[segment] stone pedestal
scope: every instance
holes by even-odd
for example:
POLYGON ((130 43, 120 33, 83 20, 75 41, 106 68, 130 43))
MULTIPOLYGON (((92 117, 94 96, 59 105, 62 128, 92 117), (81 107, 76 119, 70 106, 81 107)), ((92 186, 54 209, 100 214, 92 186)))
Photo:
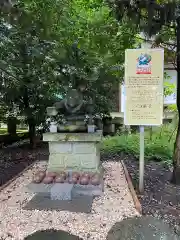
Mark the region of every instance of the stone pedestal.
POLYGON ((68 170, 86 172, 90 171, 91 172, 101 172, 100 161, 100 143, 103 135, 99 132, 94 133, 45 133, 43 136, 43 141, 49 142, 49 150, 50 154, 49 156, 48 171, 55 172, 65 171, 68 170))
POLYGON ((31 192, 43 194, 43 196, 51 196, 48 198, 52 201, 73 201, 78 198, 90 197, 91 204, 93 197, 102 195, 103 191, 103 170, 100 163, 100 144, 102 137, 102 132, 96 132, 94 133, 45 133, 43 136, 43 140, 49 142, 49 150, 50 154, 47 169, 48 172, 54 172, 58 173, 62 171, 70 173, 71 172, 79 172, 80 174, 84 172, 99 173, 100 177, 101 177, 100 184, 95 186, 90 184, 85 185, 81 185, 80 183, 75 184, 71 184, 66 181, 63 183, 55 183, 53 180, 52 184, 36 183, 30 183, 26 189, 31 192))

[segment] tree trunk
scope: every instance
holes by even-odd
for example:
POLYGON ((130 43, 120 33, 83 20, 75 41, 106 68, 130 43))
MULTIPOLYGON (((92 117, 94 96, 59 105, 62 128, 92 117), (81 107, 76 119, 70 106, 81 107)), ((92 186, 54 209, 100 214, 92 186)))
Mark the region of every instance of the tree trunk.
POLYGON ((179 120, 177 133, 176 140, 174 146, 174 152, 173 161, 173 165, 174 169, 173 167, 172 183, 176 184, 180 184, 180 122, 179 120))
POLYGON ((24 85, 23 85, 21 90, 22 92, 23 102, 24 104, 25 114, 27 118, 27 122, 29 127, 29 136, 31 147, 36 147, 34 143, 35 143, 35 129, 36 123, 34 118, 32 114, 32 109, 31 111, 30 106, 29 91, 28 87, 30 83, 31 83, 29 74, 28 69, 29 60, 28 55, 28 48, 25 42, 23 40, 20 44, 20 55, 22 59, 22 66, 24 77, 23 82, 24 80, 24 85))
POLYGON ((171 178, 172 182, 172 183, 176 184, 180 184, 180 17, 178 17, 177 20, 177 30, 176 34, 177 38, 177 101, 177 106, 179 118, 178 121, 178 126, 176 139, 174 147, 173 165, 174 169, 173 170, 172 180, 171 178))
POLYGON ((35 122, 33 118, 28 118, 27 120, 29 128, 29 134, 30 144, 32 148, 35 148, 36 146, 35 139, 36 133, 35 126, 35 122))
POLYGON ((17 121, 16 117, 8 117, 7 122, 7 129, 9 134, 14 136, 15 134, 16 136, 16 125, 17 127, 16 123, 17 125, 17 121))

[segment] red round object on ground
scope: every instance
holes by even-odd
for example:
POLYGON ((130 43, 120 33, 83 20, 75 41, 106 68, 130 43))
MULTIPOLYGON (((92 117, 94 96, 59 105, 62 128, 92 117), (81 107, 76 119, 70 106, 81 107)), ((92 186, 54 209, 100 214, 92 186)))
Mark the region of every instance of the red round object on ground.
POLYGON ((40 177, 43 178, 44 178, 46 174, 46 172, 40 171, 36 174, 40 177))
POLYGON ((80 176, 80 173, 77 172, 73 172, 72 175, 72 177, 76 177, 78 180, 80 176))
POLYGON ((54 178, 49 176, 46 176, 43 180, 44 185, 45 184, 49 184, 52 183, 54 178))
POLYGON ((92 185, 96 186, 100 184, 100 178, 96 176, 94 177, 92 177, 90 182, 91 182, 92 185))
POLYGON ((46 177, 54 177, 52 178, 56 177, 57 173, 53 172, 47 172, 46 175, 46 177))
POLYGON ((68 183, 73 184, 77 184, 78 180, 76 177, 71 177, 73 178, 68 179, 68 183))
POLYGON ((82 173, 81 177, 85 177, 89 179, 90 179, 92 174, 89 172, 86 172, 82 173))
POLYGON ((61 172, 57 175, 64 177, 64 180, 67 176, 66 172, 61 172))
POLYGON ((39 175, 35 175, 33 178, 33 182, 36 183, 40 183, 42 181, 42 177, 38 176, 39 175))
POLYGON ((89 178, 84 176, 82 176, 80 180, 80 184, 83 185, 88 185, 89 181, 89 178))
POLYGON ((40 183, 43 179, 45 176, 45 172, 39 171, 41 172, 36 173, 34 177, 33 178, 33 182, 38 183, 40 183))
POLYGON ((64 179, 65 180, 63 176, 56 176, 55 180, 53 181, 56 183, 64 183, 64 179))
POLYGON ((94 178, 100 178, 100 174, 98 173, 94 173, 93 175, 92 173, 92 178, 96 177, 94 178))
POLYGON ((78 180, 78 178, 76 177, 72 177, 72 183, 77 184, 78 180))

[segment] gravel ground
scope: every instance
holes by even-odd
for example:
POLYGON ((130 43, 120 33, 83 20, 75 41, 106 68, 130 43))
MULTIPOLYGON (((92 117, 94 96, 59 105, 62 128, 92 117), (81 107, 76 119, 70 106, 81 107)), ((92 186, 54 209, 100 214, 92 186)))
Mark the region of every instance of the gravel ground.
POLYGON ((106 236, 111 227, 117 222, 127 217, 137 216, 138 214, 134 207, 133 201, 127 185, 121 163, 115 162, 104 162, 103 165, 105 169, 105 191, 103 196, 94 199, 91 214, 79 213, 73 213, 65 211, 57 212, 59 211, 40 211, 36 210, 32 211, 22 210, 22 207, 35 195, 26 192, 24 187, 31 181, 32 176, 32 172, 37 171, 42 168, 46 168, 46 162, 39 162, 34 165, 32 169, 29 170, 7 187, 0 193, 0 229, 3 239, 13 239, 20 240, 36 231, 44 229, 49 229, 53 228, 66 231, 70 233, 78 236, 84 239, 90 239, 101 240, 106 239, 106 236))
MULTIPOLYGON (((173 227, 176 233, 180 236, 180 186, 176 186, 170 183, 171 176, 172 172, 167 166, 159 162, 149 161, 151 162, 146 163, 145 168, 145 173, 144 180, 145 190, 144 195, 138 196, 141 203, 144 215, 149 215, 157 217, 162 219, 173 227)), ((130 174, 132 178, 135 187, 137 190, 138 186, 139 170, 138 161, 137 161, 131 157, 126 157, 125 163, 130 174)))

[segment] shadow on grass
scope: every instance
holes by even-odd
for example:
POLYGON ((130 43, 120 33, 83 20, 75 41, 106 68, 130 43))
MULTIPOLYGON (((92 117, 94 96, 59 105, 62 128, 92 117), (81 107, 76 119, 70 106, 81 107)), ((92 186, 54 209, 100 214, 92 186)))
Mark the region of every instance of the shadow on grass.
POLYGON ((180 236, 179 238, 170 227, 169 225, 164 223, 163 221, 153 217, 149 216, 143 216, 141 217, 129 218, 124 220, 120 222, 115 223, 108 233, 106 240, 140 240, 142 239, 149 240, 155 239, 153 240, 180 240, 180 236))
POLYGON ((82 240, 82 238, 80 238, 77 236, 70 234, 67 232, 61 230, 49 229, 48 230, 44 230, 38 231, 34 233, 31 235, 30 235, 23 239, 26 240, 82 240))

